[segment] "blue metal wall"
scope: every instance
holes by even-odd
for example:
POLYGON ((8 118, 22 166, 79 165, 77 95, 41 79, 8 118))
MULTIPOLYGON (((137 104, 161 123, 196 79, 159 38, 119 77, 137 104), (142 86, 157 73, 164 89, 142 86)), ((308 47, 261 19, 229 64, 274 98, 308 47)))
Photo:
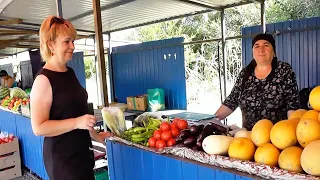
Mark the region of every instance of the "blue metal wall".
MULTIPOLYGON (((238 175, 230 172, 224 171, 210 167, 202 165, 176 157, 157 154, 137 148, 132 146, 128 146, 121 143, 107 141, 108 170, 109 172, 110 180, 241 180, 247 180, 252 179, 248 174, 238 175)), ((240 173, 235 170, 232 172, 240 173)))
POLYGON ((120 102, 126 102, 126 96, 134 96, 147 93, 147 89, 158 88, 164 89, 165 93, 165 101, 167 109, 186 109, 187 104, 186 95, 186 81, 185 76, 184 53, 184 49, 181 43, 185 40, 182 38, 173 38, 173 39, 150 42, 113 48, 112 55, 113 74, 114 82, 114 94, 116 99, 120 102))
POLYGON ((45 169, 44 165, 42 152, 43 150, 43 137, 34 135, 32 130, 30 118, 24 117, 20 115, 15 114, 0 109, 0 131, 5 131, 13 134, 18 137, 19 141, 19 145, 22 164, 35 173, 43 179, 48 180, 49 178, 45 169))
MULTIPOLYGON (((284 61, 290 63, 297 76, 297 82, 300 89, 307 87, 311 87, 320 84, 320 17, 306 19, 284 22, 272 24, 267 24, 267 32, 275 32, 279 30, 280 34, 275 37, 276 43, 276 47, 277 55, 279 60, 284 61), (313 28, 319 27, 317 29, 308 31, 301 32, 281 33, 282 31, 286 31, 290 30, 306 28, 313 28)), ((251 45, 252 38, 243 38, 242 43, 243 67, 249 63, 252 59, 252 43, 251 45)), ((256 26, 252 27, 242 28, 242 34, 245 35, 256 34, 261 32, 260 26, 256 26)))
POLYGON ((71 61, 69 61, 67 65, 73 69, 79 81, 82 86, 82 87, 86 88, 86 81, 85 72, 84 59, 83 52, 78 52, 74 53, 71 61))

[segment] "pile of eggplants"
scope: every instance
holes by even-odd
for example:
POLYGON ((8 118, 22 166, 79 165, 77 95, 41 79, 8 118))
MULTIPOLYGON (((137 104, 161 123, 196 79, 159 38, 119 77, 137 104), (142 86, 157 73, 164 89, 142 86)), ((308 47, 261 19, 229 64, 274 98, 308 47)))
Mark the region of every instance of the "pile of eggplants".
POLYGON ((179 135, 179 136, 176 137, 176 143, 177 143, 176 147, 187 147, 192 149, 195 150, 203 151, 202 146, 202 142, 207 136, 212 135, 225 135, 228 133, 229 129, 225 127, 212 123, 206 125, 193 125, 191 126, 187 129, 181 131, 179 135))

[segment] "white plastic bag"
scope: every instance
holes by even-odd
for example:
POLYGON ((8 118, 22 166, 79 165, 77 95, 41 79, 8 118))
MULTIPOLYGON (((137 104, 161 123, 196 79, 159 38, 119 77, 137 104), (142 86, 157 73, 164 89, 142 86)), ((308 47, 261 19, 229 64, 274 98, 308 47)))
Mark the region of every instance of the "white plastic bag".
POLYGON ((101 111, 102 116, 104 121, 104 127, 106 130, 106 126, 114 133, 119 136, 124 132, 127 130, 126 127, 125 119, 123 111, 120 108, 116 107, 104 107, 101 111))

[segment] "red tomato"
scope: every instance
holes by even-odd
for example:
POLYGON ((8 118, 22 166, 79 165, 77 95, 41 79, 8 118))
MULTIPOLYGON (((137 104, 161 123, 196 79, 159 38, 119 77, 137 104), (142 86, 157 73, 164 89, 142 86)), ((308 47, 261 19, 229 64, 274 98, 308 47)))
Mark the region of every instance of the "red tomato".
POLYGON ((9 142, 9 138, 7 137, 3 138, 2 139, 3 143, 8 143, 9 142))
POLYGON ((162 124, 161 122, 160 129, 160 130, 165 131, 170 131, 171 129, 171 125, 167 122, 163 122, 162 124))
POLYGON ((175 139, 169 139, 171 140, 167 141, 167 146, 169 147, 175 145, 176 143, 175 139))
POLYGON ((161 140, 161 136, 162 132, 161 130, 157 130, 155 131, 154 132, 153 137, 157 139, 157 140, 161 140))
POLYGON ((173 139, 173 135, 171 131, 163 131, 161 135, 161 139, 165 141, 167 141, 171 139, 172 137, 173 139))
POLYGON ((172 122, 173 123, 178 123, 179 119, 180 118, 174 118, 172 122))
POLYGON ((148 141, 149 148, 150 147, 156 147, 156 145, 157 139, 155 137, 151 137, 148 141))
POLYGON ((171 131, 174 137, 176 137, 180 134, 180 130, 177 128, 172 128, 171 131))
POLYGON ((188 126, 188 124, 186 120, 179 119, 181 120, 178 121, 178 125, 177 123, 179 129, 182 130, 186 129, 188 126))
POLYGON ((158 140, 156 143, 156 148, 159 148, 157 149, 162 148, 166 147, 166 142, 163 140, 158 140))
POLYGON ((171 125, 171 129, 178 128, 177 123, 172 123, 171 125))

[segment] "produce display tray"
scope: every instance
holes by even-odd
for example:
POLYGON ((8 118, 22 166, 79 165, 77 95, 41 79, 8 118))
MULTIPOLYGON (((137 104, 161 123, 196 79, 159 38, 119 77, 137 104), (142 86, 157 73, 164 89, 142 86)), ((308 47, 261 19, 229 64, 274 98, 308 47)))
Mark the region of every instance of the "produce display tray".
POLYGON ((184 158, 219 167, 224 168, 234 169, 239 171, 258 176, 265 179, 293 180, 299 180, 303 179, 314 180, 319 180, 319 178, 314 176, 298 173, 287 171, 279 168, 253 162, 249 161, 244 161, 231 158, 226 156, 214 155, 210 155, 201 151, 192 150, 192 149, 184 147, 166 147, 161 149, 157 149, 148 147, 138 144, 131 142, 116 136, 107 137, 106 141, 111 141, 123 143, 127 145, 134 146, 154 153, 161 154, 171 154, 179 157, 184 158))
POLYGON ((166 116, 173 119, 175 118, 179 118, 184 119, 190 121, 195 121, 197 122, 203 120, 207 120, 212 119, 216 117, 215 115, 206 114, 190 112, 182 112, 180 113, 168 115, 166 116))

